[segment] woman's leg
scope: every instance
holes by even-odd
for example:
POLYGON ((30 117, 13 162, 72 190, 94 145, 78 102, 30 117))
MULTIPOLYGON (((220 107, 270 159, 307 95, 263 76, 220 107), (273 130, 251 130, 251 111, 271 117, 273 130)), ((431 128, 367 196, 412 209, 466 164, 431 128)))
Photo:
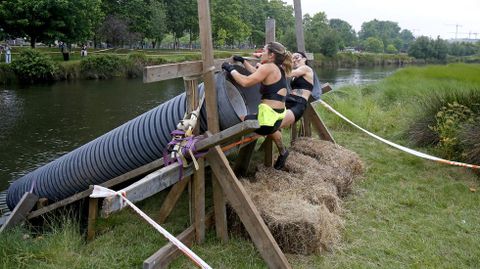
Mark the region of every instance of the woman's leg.
POLYGON ((282 121, 280 128, 288 127, 288 126, 292 125, 295 121, 295 117, 293 112, 291 111, 293 110, 288 109, 286 113, 285 117, 282 121))

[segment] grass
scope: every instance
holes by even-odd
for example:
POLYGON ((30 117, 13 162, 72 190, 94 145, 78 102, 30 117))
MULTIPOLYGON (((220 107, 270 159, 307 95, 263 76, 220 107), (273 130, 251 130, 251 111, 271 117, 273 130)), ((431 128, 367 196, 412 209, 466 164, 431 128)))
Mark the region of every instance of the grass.
MULTIPOLYGON (((343 206, 345 223, 342 242, 332 252, 309 256, 286 255, 294 268, 477 268, 480 263, 480 194, 478 177, 467 169, 440 164, 415 157, 399 151, 381 143, 350 127, 319 106, 318 110, 338 144, 358 153, 366 165, 365 177, 354 185, 354 192, 345 198, 343 206)), ((143 261, 166 243, 164 239, 129 209, 97 222, 98 236, 92 243, 85 243, 78 222, 62 220, 48 232, 36 234, 24 226, 0 235, 0 265, 7 268, 140 268, 143 261), (25 233, 31 237, 24 239, 25 233)), ((336 109, 363 127, 399 144, 408 145, 403 134, 411 121, 416 118, 415 105, 417 99, 425 96, 430 91, 442 91, 450 88, 463 89, 478 89, 480 83, 475 75, 480 65, 454 65, 403 69, 387 79, 376 84, 360 87, 347 87, 334 91, 323 98, 336 109)), ((194 251, 214 268, 267 268, 252 243, 247 240, 233 236, 227 244, 222 244, 215 236, 215 231, 209 230, 204 245, 192 247, 194 251)), ((188 226, 188 207, 185 195, 164 227, 176 235, 188 226)), ((165 194, 161 193, 139 204, 142 209, 154 218, 165 194)), ((192 264, 182 256, 172 264, 171 268, 193 268, 192 264)), ((430 152, 431 148, 420 148, 421 151, 430 152)))

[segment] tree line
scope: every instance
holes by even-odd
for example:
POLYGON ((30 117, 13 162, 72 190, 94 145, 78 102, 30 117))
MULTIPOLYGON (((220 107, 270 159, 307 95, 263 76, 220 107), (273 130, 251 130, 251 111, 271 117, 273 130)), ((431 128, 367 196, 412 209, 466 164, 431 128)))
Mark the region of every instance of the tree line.
MULTIPOLYGON (((181 41, 191 47, 198 43, 199 33, 197 7, 197 0, 0 0, 0 35, 11 37, 27 37, 32 47, 38 42, 50 45, 57 41, 81 44, 92 41, 96 44, 105 43, 113 47, 136 46, 158 48, 167 36, 172 41, 175 49, 179 48, 181 41)), ((294 8, 280 0, 210 0, 213 41, 215 46, 221 48, 226 47, 237 48, 262 46, 265 39, 265 20, 273 17, 276 21, 276 38, 292 50, 296 49, 294 8)), ((313 52, 319 52, 327 56, 333 56, 340 50, 350 47, 364 51, 394 53, 416 51, 409 47, 416 42, 411 30, 401 29, 397 22, 373 20, 362 24, 361 30, 357 33, 349 23, 337 18, 329 19, 323 11, 312 15, 306 13, 303 18, 306 50, 313 52)))

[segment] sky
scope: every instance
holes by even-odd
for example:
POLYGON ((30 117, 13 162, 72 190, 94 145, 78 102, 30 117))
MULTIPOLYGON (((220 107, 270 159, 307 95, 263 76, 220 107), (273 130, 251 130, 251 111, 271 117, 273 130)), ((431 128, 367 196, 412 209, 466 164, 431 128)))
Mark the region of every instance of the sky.
MULTIPOLYGON (((356 32, 360 31, 362 23, 375 19, 380 20, 387 20, 397 22, 400 28, 411 30, 415 37, 423 35, 435 38, 439 35, 443 39, 455 38, 456 32, 458 38, 470 38, 476 38, 480 39, 480 0, 457 0, 455 1, 413 0, 391 1, 371 0, 301 0, 302 12, 304 14, 308 13, 312 15, 319 12, 325 12, 328 19, 338 18, 348 22, 354 28, 356 32)), ((293 6, 293 0, 282 0, 285 2, 293 6)))

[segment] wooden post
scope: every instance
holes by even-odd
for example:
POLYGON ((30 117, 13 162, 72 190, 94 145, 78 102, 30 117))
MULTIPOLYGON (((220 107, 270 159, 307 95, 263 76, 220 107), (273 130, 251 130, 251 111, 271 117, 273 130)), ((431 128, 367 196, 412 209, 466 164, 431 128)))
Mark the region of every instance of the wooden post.
POLYGON ((306 117, 309 117, 313 125, 317 131, 319 135, 320 139, 332 142, 332 143, 336 143, 332 136, 318 114, 315 110, 311 103, 308 103, 307 106, 305 114, 306 117))
POLYGON ((98 215, 98 198, 89 198, 89 209, 88 218, 87 237, 87 241, 91 241, 95 238, 96 230, 95 226, 98 215))
POLYGON ((190 176, 189 176, 185 178, 184 178, 174 185, 173 185, 163 203, 160 209, 158 218, 157 219, 158 223, 165 223, 166 220, 171 213, 177 202, 181 196, 181 195, 190 181, 190 176))
POLYGON ((269 137, 266 137, 264 143, 264 165, 267 167, 272 167, 273 165, 273 139, 269 137))
MULTIPOLYGON (((187 114, 195 110, 199 104, 198 87, 198 77, 184 77, 183 82, 185 86, 187 107, 187 114)), ((195 221, 193 217, 195 215, 194 210, 194 206, 192 203, 194 199, 192 189, 192 180, 188 180, 188 203, 190 222, 191 224, 195 221)), ((195 128, 194 134, 197 134, 199 129, 198 124, 195 128)))
POLYGON ((256 144, 256 140, 243 147, 240 150, 239 154, 235 161, 234 171, 237 176, 244 176, 248 170, 252 156, 254 152, 256 144))
POLYGON ((266 43, 273 42, 276 40, 275 33, 275 19, 271 18, 268 18, 266 21, 266 27, 265 31, 266 43))
POLYGON ((301 0, 294 0, 295 23, 296 34, 297 50, 301 52, 306 52, 305 48, 305 44, 303 26, 303 18, 301 4, 301 0))
POLYGON ((294 142, 297 138, 298 133, 297 130, 297 122, 294 122, 291 126, 291 142, 294 142))
POLYGON ((195 173, 193 177, 193 191, 192 195, 193 215, 195 231, 195 236, 196 242, 200 244, 204 241, 205 237, 205 183, 205 161, 203 157, 198 160, 199 169, 195 173))
MULTIPOLYGON (((207 122, 209 131, 214 134, 219 132, 219 127, 217 102, 215 84, 213 70, 214 72, 214 63, 211 24, 210 9, 209 0, 198 0, 199 29, 201 42, 205 92, 205 98, 207 113, 207 122)), ((218 231, 227 231, 227 226, 226 222, 221 221, 226 219, 226 208, 224 196, 222 190, 217 183, 215 185, 215 178, 212 179, 215 209, 215 219, 217 234, 218 236, 218 231)), ((220 236, 223 239, 228 238, 227 234, 220 236)))
POLYGON ((28 192, 26 192, 22 197, 14 209, 11 214, 5 222, 1 227, 0 229, 0 233, 8 229, 13 227, 21 222, 25 220, 27 215, 30 211, 35 205, 38 200, 38 196, 32 193, 28 192))
POLYGON ((303 117, 303 126, 304 136, 306 137, 310 137, 312 136, 311 129, 311 122, 310 118, 312 117, 303 117))
POLYGON ((240 182, 236 177, 220 147, 216 146, 210 150, 208 154, 212 170, 217 177, 230 203, 229 203, 235 211, 244 225, 251 238, 259 252, 270 268, 291 268, 285 256, 282 252, 260 215, 257 209, 248 195, 240 182))

